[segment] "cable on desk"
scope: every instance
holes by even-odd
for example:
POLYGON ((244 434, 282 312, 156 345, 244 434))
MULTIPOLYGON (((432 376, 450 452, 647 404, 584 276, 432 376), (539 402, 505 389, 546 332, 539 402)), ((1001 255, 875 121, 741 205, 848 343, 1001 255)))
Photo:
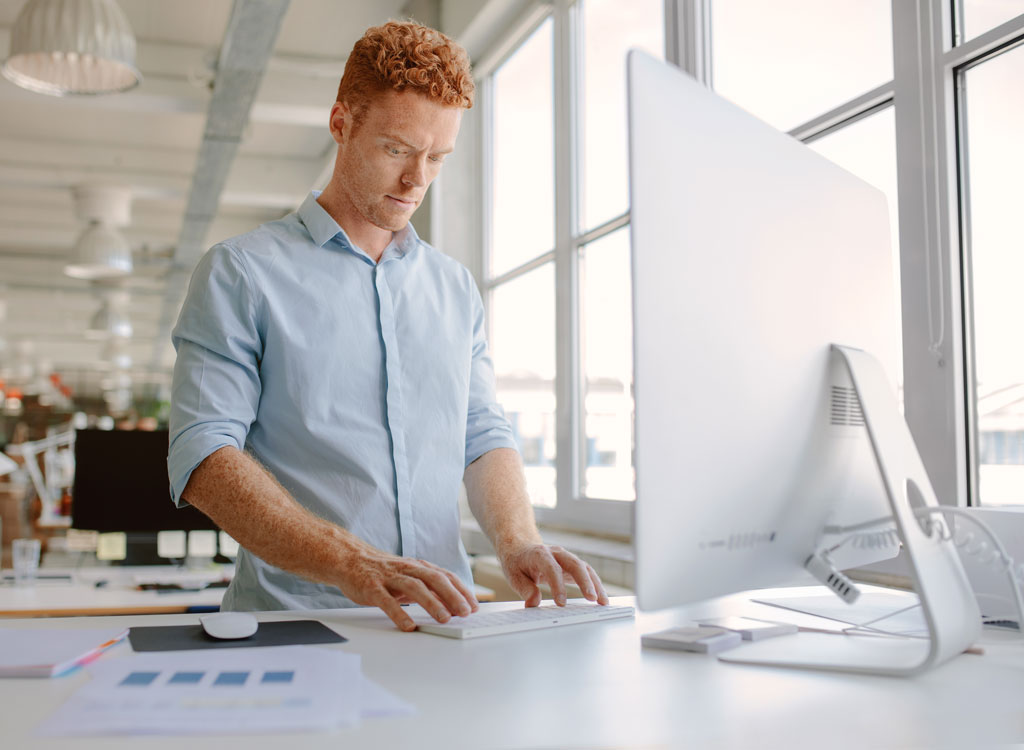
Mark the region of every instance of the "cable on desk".
MULTIPOLYGON (((1018 565, 1008 553, 999 538, 989 526, 974 514, 964 509, 945 506, 919 508, 913 511, 915 516, 922 521, 922 528, 928 536, 951 542, 969 556, 976 558, 981 562, 1007 574, 1017 612, 1019 632, 1024 639, 1024 602, 1021 583, 1024 578, 1024 564, 1018 565), (954 533, 943 517, 933 518, 937 514, 945 514, 968 519, 987 536, 989 541, 977 538, 970 530, 958 528, 954 533)), ((851 536, 825 551, 826 555, 848 542, 856 545, 856 538, 862 536, 870 540, 869 544, 877 544, 884 539, 899 541, 898 535, 895 529, 879 531, 866 531, 874 527, 893 523, 894 517, 889 516, 847 526, 826 526, 823 531, 832 534, 850 534, 851 536)))

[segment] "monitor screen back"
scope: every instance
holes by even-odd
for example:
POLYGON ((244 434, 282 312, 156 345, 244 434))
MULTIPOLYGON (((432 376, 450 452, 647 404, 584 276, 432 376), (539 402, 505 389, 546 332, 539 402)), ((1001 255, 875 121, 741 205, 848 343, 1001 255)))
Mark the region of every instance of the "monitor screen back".
POLYGON ((736 591, 797 582, 830 517, 850 522, 889 515, 888 501, 863 421, 830 418, 835 393, 852 394, 852 383, 829 352, 832 343, 864 349, 880 360, 895 384, 897 324, 887 203, 881 192, 702 86, 676 68, 634 50, 628 62, 636 420, 635 449, 637 496, 635 507, 636 588, 641 607, 654 610, 736 591))
POLYGON ((179 509, 175 507, 170 497, 167 465, 168 431, 130 431, 85 429, 77 431, 75 445, 75 474, 72 492, 72 524, 73 528, 106 532, 153 532, 167 530, 197 530, 218 528, 209 518, 191 506, 179 509))

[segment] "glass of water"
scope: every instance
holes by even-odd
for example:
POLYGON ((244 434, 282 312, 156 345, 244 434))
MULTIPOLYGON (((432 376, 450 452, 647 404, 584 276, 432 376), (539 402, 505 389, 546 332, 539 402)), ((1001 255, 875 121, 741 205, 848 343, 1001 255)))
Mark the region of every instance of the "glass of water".
POLYGON ((41 540, 23 538, 12 540, 12 551, 15 586, 28 586, 34 583, 40 560, 41 550, 41 540))

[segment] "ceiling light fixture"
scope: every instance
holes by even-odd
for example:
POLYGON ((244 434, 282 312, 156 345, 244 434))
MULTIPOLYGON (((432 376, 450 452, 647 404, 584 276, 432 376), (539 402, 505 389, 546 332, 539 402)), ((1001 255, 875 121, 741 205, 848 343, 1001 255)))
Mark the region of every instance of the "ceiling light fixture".
POLYGON ((127 307, 130 297, 126 291, 114 288, 100 288, 100 295, 103 303, 90 320, 85 336, 90 339, 127 339, 133 336, 133 328, 129 318, 124 311, 127 307))
POLYGON ((105 302, 91 319, 85 335, 90 339, 102 339, 111 337, 118 338, 131 338, 133 330, 130 320, 121 312, 105 302))
POLYGON ((133 271, 131 247, 117 228, 130 223, 131 194, 128 189, 110 186, 82 185, 73 189, 78 217, 89 223, 76 242, 73 252, 73 259, 64 269, 65 274, 75 278, 91 280, 126 276, 133 271))
POLYGON ((96 279, 127 275, 131 273, 133 266, 130 246, 122 234, 115 228, 100 222, 92 221, 77 240, 73 252, 73 262, 65 266, 64 273, 70 277, 82 279, 96 279))
POLYGON ((141 81, 141 74, 135 66, 136 41, 125 14, 114 0, 29 0, 21 10, 11 30, 10 54, 0 70, 4 76, 17 85, 35 92, 56 96, 117 93, 136 87, 141 81))
POLYGON ((114 337, 108 339, 102 351, 101 357, 105 364, 114 370, 128 370, 132 367, 133 361, 131 355, 126 349, 127 337, 114 337))

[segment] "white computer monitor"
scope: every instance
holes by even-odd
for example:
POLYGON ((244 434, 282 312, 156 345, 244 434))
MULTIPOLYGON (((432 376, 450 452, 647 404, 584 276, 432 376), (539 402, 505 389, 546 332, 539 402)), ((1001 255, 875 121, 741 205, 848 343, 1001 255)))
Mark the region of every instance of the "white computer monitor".
MULTIPOLYGON (((634 50, 627 59, 636 420, 635 587, 641 609, 660 609, 740 591, 810 580, 804 565, 823 546, 822 529, 893 515, 892 496, 878 467, 879 435, 870 437, 849 365, 833 343, 870 353, 879 368, 868 367, 882 436, 896 446, 895 470, 913 453, 911 478, 935 501, 896 402, 898 327, 887 203, 883 193, 705 88, 674 67, 634 50)), ((840 568, 894 555, 896 546, 835 551, 840 568)), ((946 566, 947 550, 928 558, 932 570, 946 566)), ((905 664, 916 669, 917 655, 909 655, 905 664)))

